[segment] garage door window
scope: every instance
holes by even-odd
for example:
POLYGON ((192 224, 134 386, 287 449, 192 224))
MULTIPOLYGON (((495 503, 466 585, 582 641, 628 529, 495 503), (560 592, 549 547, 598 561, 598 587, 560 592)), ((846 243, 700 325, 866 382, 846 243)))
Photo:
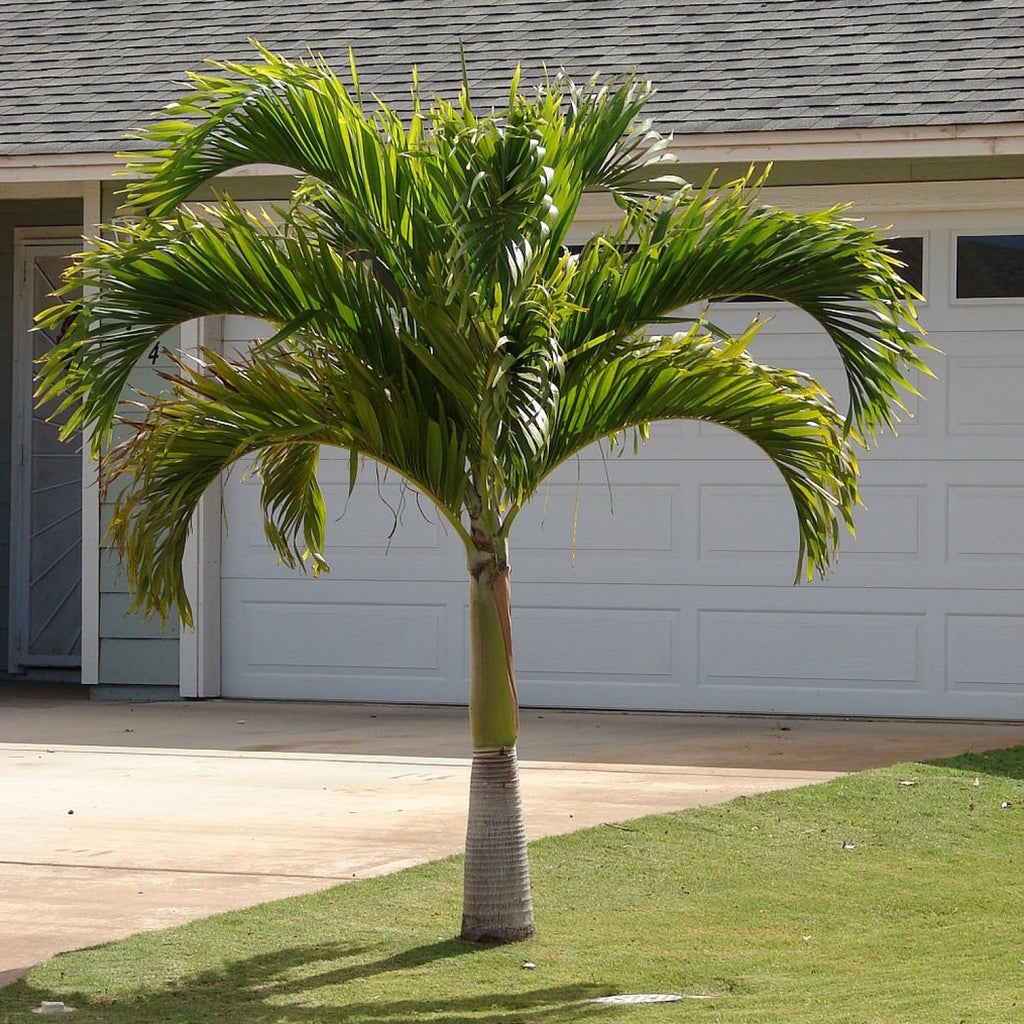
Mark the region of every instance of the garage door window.
POLYGON ((919 292, 923 292, 924 237, 920 236, 901 236, 887 239, 886 243, 887 247, 894 251, 904 265, 900 271, 901 278, 919 292))
POLYGON ((956 238, 956 298, 961 299, 999 299, 1024 297, 1024 234, 993 234, 989 235, 961 235, 956 238))
MULTIPOLYGON (((919 292, 923 292, 924 236, 900 236, 885 239, 886 246, 896 254, 903 266, 900 272, 903 279, 919 292)), ((726 300, 732 302, 750 302, 763 303, 778 301, 768 296, 752 295, 742 295, 726 300)))

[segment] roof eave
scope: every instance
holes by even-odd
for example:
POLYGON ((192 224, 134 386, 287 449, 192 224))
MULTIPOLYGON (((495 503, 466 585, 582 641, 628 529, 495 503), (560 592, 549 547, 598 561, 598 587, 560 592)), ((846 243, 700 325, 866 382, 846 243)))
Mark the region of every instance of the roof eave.
POLYGON ((39 182, 100 181, 110 179, 123 164, 113 153, 64 153, 53 153, 0 155, 0 182, 39 182))
MULTIPOLYGON (((108 181, 119 177, 125 162, 114 153, 65 153, 56 153, 0 155, 0 183, 11 182, 51 182, 55 183, 108 181)), ((242 167, 226 172, 229 177, 263 177, 295 174, 294 170, 274 165, 259 164, 242 167)))
POLYGON ((1024 154, 1024 122, 1012 123, 912 126, 707 133, 674 133, 672 149, 684 162, 692 164, 789 162, 824 160, 907 158, 985 157, 1024 154))
MULTIPOLYGON (((671 148, 687 164, 790 162, 826 160, 905 158, 981 157, 1024 154, 1024 121, 1012 123, 791 130, 674 134, 671 148)), ((0 155, 0 183, 105 181, 114 178, 124 163, 113 153, 62 153, 0 155)), ((288 173, 288 169, 266 165, 256 165, 229 172, 234 176, 263 176, 288 173)))

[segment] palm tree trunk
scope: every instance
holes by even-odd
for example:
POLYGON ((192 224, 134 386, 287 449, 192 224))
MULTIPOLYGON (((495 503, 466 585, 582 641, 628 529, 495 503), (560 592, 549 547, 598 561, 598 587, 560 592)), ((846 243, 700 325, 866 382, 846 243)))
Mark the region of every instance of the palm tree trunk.
POLYGON ((516 750, 510 749, 473 752, 465 861, 462 938, 478 942, 511 942, 531 938, 534 934, 532 902, 525 833, 520 796, 516 750))
POLYGON ((510 942, 531 938, 534 933, 532 902, 515 744, 518 731, 518 707, 511 650, 511 627, 507 565, 495 570, 495 556, 489 547, 476 551, 471 566, 470 595, 470 633, 471 657, 470 714, 473 749, 465 863, 462 938, 479 942, 510 942))

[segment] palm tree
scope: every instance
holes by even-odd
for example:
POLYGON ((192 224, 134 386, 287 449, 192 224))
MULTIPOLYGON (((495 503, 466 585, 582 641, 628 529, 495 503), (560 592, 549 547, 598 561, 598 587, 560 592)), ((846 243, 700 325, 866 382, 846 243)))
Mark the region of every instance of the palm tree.
POLYGON ((254 457, 268 542, 286 564, 324 572, 325 505, 316 477, 321 445, 348 450, 352 485, 366 458, 388 467, 434 503, 465 546, 469 576, 472 764, 462 935, 473 940, 519 940, 534 931, 517 771, 518 703, 513 665, 509 581, 509 534, 515 519, 549 473, 595 441, 645 440, 650 422, 686 417, 725 425, 755 442, 778 467, 796 506, 799 577, 826 572, 858 496, 855 446, 892 427, 909 368, 923 368, 909 289, 879 239, 832 210, 802 216, 758 204, 751 176, 724 189, 692 188, 679 178, 665 139, 639 118, 652 87, 634 75, 577 85, 561 74, 528 91, 514 77, 506 110, 477 115, 465 83, 457 101, 421 100, 415 81, 409 118, 379 102, 364 103, 354 63, 348 85, 319 60, 295 64, 261 49, 254 64, 217 64, 162 122, 141 133, 149 148, 129 159, 127 195, 135 215, 109 227, 69 272, 63 303, 47 314, 52 325, 75 313, 74 323, 42 366, 41 400, 59 398, 71 415, 66 431, 89 428, 105 485, 118 481, 111 531, 142 611, 192 621, 180 566, 193 512, 205 490, 239 459, 254 457), (672 311, 752 292, 794 304, 819 321, 845 363, 851 407, 842 415, 819 385, 801 373, 759 365, 745 352, 757 324, 738 337, 723 336, 704 316, 672 320, 672 311), (199 364, 178 359, 167 392, 146 398, 146 411, 116 444, 111 437, 130 372, 170 328, 196 317, 235 313, 271 322, 278 332, 235 358, 206 350, 199 364), (269 213, 246 212, 225 196, 199 209, 184 202, 217 175, 246 164, 285 165, 300 176, 287 206, 269 213), (565 242, 583 194, 609 192, 621 213, 619 225, 571 252, 565 242))

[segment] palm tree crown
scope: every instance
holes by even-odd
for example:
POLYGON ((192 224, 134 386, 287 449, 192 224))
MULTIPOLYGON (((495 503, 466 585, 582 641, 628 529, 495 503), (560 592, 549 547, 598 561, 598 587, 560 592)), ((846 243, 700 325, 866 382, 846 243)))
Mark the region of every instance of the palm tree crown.
POLYGON ((581 449, 664 419, 691 418, 722 424, 751 439, 775 463, 793 497, 799 529, 798 576, 826 571, 857 498, 855 445, 892 426, 909 368, 923 368, 910 290, 878 237, 832 210, 800 215, 758 204, 750 177, 723 189, 693 188, 680 179, 667 141, 639 118, 652 87, 633 75, 579 85, 558 74, 529 91, 513 79, 506 110, 478 115, 465 86, 457 101, 422 101, 414 84, 410 117, 363 97, 354 65, 347 85, 322 62, 293 63, 260 49, 257 64, 217 64, 162 122, 141 133, 150 147, 129 162, 131 216, 122 219, 75 262, 66 289, 84 289, 84 303, 69 299, 47 314, 52 324, 75 312, 74 324, 43 365, 41 394, 73 410, 68 430, 90 427, 97 454, 107 449, 130 371, 170 328, 199 316, 234 313, 270 321, 277 333, 233 358, 207 350, 198 364, 179 359, 169 393, 149 400, 145 416, 102 459, 104 480, 122 479, 111 530, 143 609, 191 617, 180 566, 193 511, 208 485, 240 458, 255 456, 268 540, 284 562, 324 569, 325 506, 316 475, 321 445, 348 450, 353 485, 363 456, 391 468, 433 501, 465 544, 472 579, 486 597, 474 620, 473 742, 479 751, 513 747, 517 731, 507 580, 509 528, 546 476, 581 449), (794 304, 819 322, 839 352, 849 382, 850 408, 844 415, 808 376, 758 364, 745 352, 757 324, 738 337, 722 336, 702 314, 682 322, 673 311, 750 293, 794 304), (185 203, 203 183, 244 164, 284 165, 300 175, 288 205, 270 212, 245 211, 225 196, 204 207, 185 203), (608 192, 621 212, 619 224, 571 253, 566 238, 585 192, 608 192))

